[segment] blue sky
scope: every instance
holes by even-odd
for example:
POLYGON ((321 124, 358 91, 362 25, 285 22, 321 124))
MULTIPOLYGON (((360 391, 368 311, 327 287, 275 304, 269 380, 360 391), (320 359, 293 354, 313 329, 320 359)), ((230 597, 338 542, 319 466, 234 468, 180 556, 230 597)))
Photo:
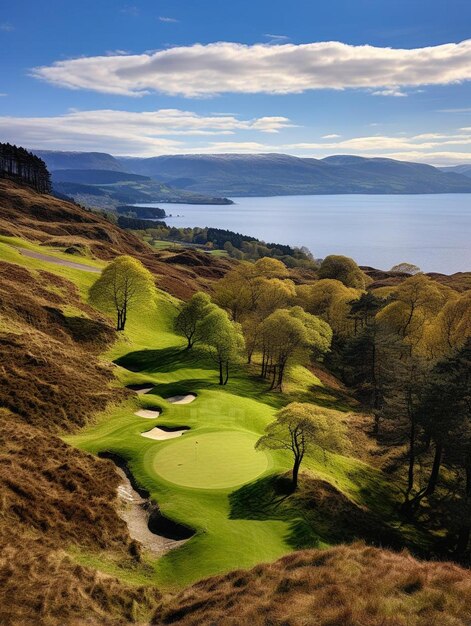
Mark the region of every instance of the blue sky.
POLYGON ((311 0, 240 0, 236 2, 175 0, 130 2, 49 0, 41 3, 28 1, 3 7, 0 18, 0 138, 35 148, 97 150, 119 154, 142 155, 189 152, 278 152, 319 157, 341 153, 391 157, 440 164, 471 163, 471 2, 463 0, 395 0, 332 0, 328 3, 311 0))

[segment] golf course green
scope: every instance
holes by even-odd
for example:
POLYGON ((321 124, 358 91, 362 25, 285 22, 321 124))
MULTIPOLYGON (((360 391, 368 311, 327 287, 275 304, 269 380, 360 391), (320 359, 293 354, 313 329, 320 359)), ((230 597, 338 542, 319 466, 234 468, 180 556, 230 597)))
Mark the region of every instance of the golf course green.
POLYGON ((156 451, 154 458, 154 469, 163 478, 170 482, 187 487, 213 489, 221 489, 238 486, 255 479, 266 471, 271 462, 267 454, 263 451, 255 451, 254 446, 258 438, 256 435, 239 431, 224 431, 191 436, 187 434, 174 443, 156 451))

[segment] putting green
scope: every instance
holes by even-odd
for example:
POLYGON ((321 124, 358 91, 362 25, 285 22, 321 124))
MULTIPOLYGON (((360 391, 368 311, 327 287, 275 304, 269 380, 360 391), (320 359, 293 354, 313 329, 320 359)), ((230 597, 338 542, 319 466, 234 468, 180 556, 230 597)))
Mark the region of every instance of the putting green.
POLYGON ((221 489, 240 485, 255 479, 266 471, 270 464, 270 458, 266 452, 253 449, 258 438, 255 434, 238 431, 222 431, 191 436, 186 434, 176 441, 158 450, 154 457, 153 464, 154 469, 161 477, 170 482, 187 487, 211 489, 221 489))

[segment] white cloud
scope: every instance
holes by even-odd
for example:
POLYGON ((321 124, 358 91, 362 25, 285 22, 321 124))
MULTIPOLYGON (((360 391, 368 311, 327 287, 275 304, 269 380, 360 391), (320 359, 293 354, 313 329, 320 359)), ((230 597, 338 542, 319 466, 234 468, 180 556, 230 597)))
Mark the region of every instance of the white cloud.
POLYGON ((143 112, 133 112, 114 110, 99 110, 83 111, 72 109, 62 115, 47 117, 28 117, 0 116, 0 135, 3 140, 33 148, 64 150, 99 151, 136 156, 152 156, 162 154, 195 153, 255 153, 278 152, 320 158, 335 154, 346 154, 370 157, 384 157, 442 165, 447 165, 471 162, 471 127, 463 127, 450 132, 438 132, 379 134, 345 137, 333 132, 311 142, 304 128, 302 142, 294 142, 292 133, 286 134, 293 125, 288 118, 277 116, 244 119, 230 113, 204 115, 177 109, 165 109, 143 112))
POLYGON ((10 32, 14 30, 14 26, 9 22, 4 22, 0 23, 0 30, 6 32, 10 32))
POLYGON ((165 16, 159 16, 158 20, 164 23, 178 23, 179 20, 176 19, 171 17, 165 16))
POLYGON ((247 132, 276 133, 292 124, 286 117, 264 117, 246 120, 242 120, 230 115, 214 116, 203 116, 192 112, 175 109, 162 109, 149 112, 133 112, 110 110, 80 111, 72 110, 63 115, 51 117, 20 117, 6 116, 0 117, 0 135, 4 141, 9 141, 33 148, 73 150, 92 150, 134 155, 150 155, 186 151, 188 144, 188 138, 231 135, 247 132))
POLYGON ((278 44, 287 42, 291 38, 286 35, 272 34, 266 33, 268 34, 264 34, 264 37, 268 39, 270 44, 271 43, 278 44))
POLYGON ((408 95, 402 91, 397 87, 391 87, 385 89, 374 91, 373 90, 372 95, 376 96, 395 97, 405 97, 408 95))
POLYGON ((226 93, 264 93, 277 94, 300 93, 306 90, 360 88, 381 92, 385 95, 399 95, 401 87, 416 87, 422 85, 441 85, 471 80, 471 39, 461 42, 414 49, 381 48, 367 45, 355 46, 337 42, 323 42, 297 45, 287 43, 280 45, 263 44, 249 45, 226 42, 170 48, 149 54, 90 57, 59 61, 52 65, 34 68, 33 75, 55 85, 76 89, 87 89, 105 93, 138 96, 154 92, 191 97, 200 97, 226 93))

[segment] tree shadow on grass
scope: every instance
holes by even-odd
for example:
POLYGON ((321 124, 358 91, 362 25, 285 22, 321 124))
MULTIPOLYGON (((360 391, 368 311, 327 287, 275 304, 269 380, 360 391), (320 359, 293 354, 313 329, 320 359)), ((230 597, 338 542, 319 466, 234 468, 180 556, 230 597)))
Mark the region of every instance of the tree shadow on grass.
POLYGON ((169 367, 175 369, 175 364, 184 364, 187 366, 194 366, 194 360, 188 351, 173 347, 156 350, 141 350, 128 353, 114 361, 118 365, 130 371, 135 372, 147 371, 151 373, 156 372, 168 371, 169 367))
POLYGON ((196 348, 189 350, 182 348, 170 347, 156 350, 142 350, 131 352, 115 360, 116 364, 132 372, 146 372, 150 374, 172 372, 181 369, 203 369, 213 372, 209 379, 189 379, 175 383, 163 384, 157 384, 151 393, 158 393, 158 395, 176 395, 182 392, 188 393, 200 389, 219 389, 239 396, 258 400, 274 408, 281 408, 286 402, 286 396, 278 393, 271 393, 267 391, 267 382, 250 375, 242 368, 232 371, 227 385, 222 386, 218 385, 218 377, 217 366, 204 349, 196 348))
POLYGON ((289 530, 286 539, 288 545, 294 549, 302 549, 316 547, 321 543, 334 544, 362 539, 372 544, 398 549, 404 547, 405 541, 398 531, 388 526, 377 514, 366 507, 358 506, 328 482, 302 475, 297 492, 290 493, 290 480, 285 476, 276 476, 272 475, 243 486, 229 495, 230 519, 273 520, 287 521, 289 530))

